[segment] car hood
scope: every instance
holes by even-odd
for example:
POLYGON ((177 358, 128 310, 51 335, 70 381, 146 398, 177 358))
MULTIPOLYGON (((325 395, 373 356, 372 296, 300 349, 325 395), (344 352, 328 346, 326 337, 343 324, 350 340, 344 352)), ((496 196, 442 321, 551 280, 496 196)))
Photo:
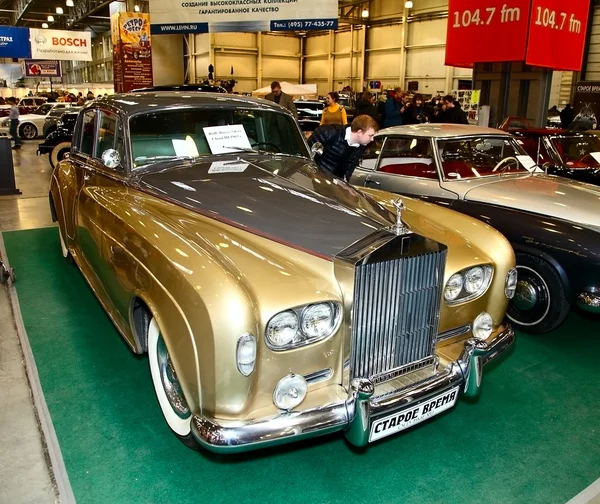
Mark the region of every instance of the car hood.
POLYGON ((464 195, 465 201, 474 201, 512 208, 538 214, 551 216, 557 218, 600 228, 600 215, 592 210, 597 207, 600 201, 600 188, 588 184, 565 178, 539 174, 520 177, 507 177, 481 184, 467 191, 464 195))
POLYGON ((152 171, 139 175, 136 182, 139 189, 226 223, 329 259, 333 257, 352 244, 373 232, 389 225, 395 219, 390 212, 347 184, 318 168, 311 161, 299 158, 260 156, 251 154, 207 160, 171 164, 163 169, 157 164, 152 171))

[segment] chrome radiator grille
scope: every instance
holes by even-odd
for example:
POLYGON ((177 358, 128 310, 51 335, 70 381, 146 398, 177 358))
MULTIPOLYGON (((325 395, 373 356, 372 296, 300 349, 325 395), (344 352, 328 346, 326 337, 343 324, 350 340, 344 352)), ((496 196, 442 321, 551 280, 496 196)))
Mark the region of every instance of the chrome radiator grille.
POLYGON ((439 321, 439 313, 446 254, 446 249, 398 258, 392 258, 357 265, 355 271, 354 300, 352 327, 351 376, 368 378, 378 383, 391 379, 415 367, 417 363, 424 366, 432 362, 439 321))

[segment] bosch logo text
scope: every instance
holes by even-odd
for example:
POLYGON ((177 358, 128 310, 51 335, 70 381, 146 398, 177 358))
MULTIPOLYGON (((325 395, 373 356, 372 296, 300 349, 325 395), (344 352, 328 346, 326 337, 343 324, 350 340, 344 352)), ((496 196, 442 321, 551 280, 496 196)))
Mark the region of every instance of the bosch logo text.
POLYGON ((87 47, 87 40, 85 39, 60 37, 52 37, 52 46, 64 46, 69 47, 73 46, 78 47, 87 47))

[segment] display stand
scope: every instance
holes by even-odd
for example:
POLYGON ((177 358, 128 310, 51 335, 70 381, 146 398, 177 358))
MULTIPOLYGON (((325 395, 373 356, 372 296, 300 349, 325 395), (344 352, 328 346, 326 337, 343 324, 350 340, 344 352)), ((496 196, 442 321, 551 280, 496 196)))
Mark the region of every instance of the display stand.
POLYGON ((7 195, 16 195, 21 194, 20 190, 16 188, 15 181, 10 137, 2 137, 0 140, 0 196, 7 195))

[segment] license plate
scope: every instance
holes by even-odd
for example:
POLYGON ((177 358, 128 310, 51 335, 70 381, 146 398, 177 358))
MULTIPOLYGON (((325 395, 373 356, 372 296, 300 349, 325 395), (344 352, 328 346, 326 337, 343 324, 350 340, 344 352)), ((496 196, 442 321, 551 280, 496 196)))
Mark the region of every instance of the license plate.
POLYGON ((369 441, 372 442, 404 430, 438 414, 453 407, 458 397, 459 386, 432 398, 416 406, 402 410, 373 422, 371 429, 369 441))

